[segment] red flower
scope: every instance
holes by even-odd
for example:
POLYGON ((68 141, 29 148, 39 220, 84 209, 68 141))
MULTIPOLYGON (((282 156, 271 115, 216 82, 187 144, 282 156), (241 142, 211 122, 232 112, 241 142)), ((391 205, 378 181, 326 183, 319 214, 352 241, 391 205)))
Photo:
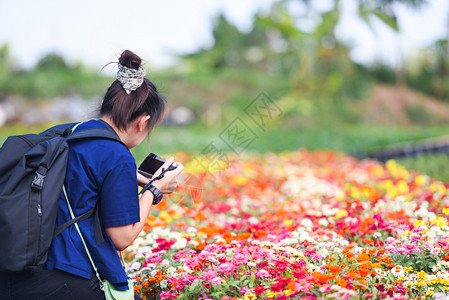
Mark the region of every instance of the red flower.
POLYGON ((254 289, 254 293, 257 295, 260 295, 264 293, 266 290, 264 286, 258 285, 260 286, 256 286, 254 289))

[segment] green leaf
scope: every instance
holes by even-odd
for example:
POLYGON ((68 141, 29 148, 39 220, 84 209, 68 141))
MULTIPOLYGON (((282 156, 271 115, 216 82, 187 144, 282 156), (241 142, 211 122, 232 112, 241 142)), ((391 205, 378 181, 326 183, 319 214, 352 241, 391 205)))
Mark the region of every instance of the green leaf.
POLYGON ((383 23, 387 25, 398 33, 399 29, 397 22, 397 18, 394 16, 389 16, 386 14, 378 10, 372 10, 372 14, 378 17, 383 23))
POLYGON ((194 293, 196 289, 200 286, 200 282, 195 282, 191 284, 189 288, 189 292, 193 293, 193 291, 194 293))
POLYGON ((219 291, 217 292, 215 292, 211 294, 212 297, 217 298, 223 298, 221 297, 225 294, 223 292, 219 291))
POLYGON ((256 277, 255 279, 255 274, 253 273, 251 273, 250 280, 251 285, 254 285, 255 281, 256 277))

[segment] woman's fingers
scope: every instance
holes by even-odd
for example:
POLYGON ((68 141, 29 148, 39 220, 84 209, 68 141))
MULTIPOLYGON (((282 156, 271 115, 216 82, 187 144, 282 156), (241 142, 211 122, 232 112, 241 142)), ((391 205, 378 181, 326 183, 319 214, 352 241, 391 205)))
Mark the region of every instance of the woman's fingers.
POLYGON ((157 177, 162 171, 162 169, 167 169, 173 164, 177 167, 172 170, 168 171, 164 173, 164 177, 159 180, 156 180, 153 184, 165 194, 171 193, 175 190, 178 185, 178 175, 183 171, 184 167, 181 162, 174 162, 174 158, 170 157, 161 167, 154 175, 153 178, 157 177))

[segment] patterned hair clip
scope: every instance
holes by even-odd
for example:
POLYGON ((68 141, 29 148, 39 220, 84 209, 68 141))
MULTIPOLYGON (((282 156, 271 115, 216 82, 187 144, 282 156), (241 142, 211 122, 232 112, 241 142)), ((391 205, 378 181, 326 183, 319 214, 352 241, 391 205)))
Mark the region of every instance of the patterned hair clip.
POLYGON ((143 80, 146 74, 146 71, 141 65, 138 70, 131 68, 129 68, 118 63, 117 79, 125 90, 127 94, 129 94, 141 86, 143 82, 143 80))

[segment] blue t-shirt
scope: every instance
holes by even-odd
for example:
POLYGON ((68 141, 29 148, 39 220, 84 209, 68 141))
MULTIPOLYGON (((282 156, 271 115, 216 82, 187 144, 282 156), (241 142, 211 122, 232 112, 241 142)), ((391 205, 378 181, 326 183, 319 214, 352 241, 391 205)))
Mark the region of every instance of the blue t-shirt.
MULTIPOLYGON (((108 280, 121 290, 127 289, 127 277, 112 241, 105 233, 104 228, 132 224, 140 221, 139 210, 138 188, 136 172, 136 164, 134 158, 128 149, 119 142, 107 139, 95 138, 89 139, 69 141, 68 163, 65 182, 69 200, 76 217, 90 210, 99 200, 99 217, 105 240, 101 245, 97 245, 94 232, 94 216, 78 223, 82 234, 95 264, 101 277, 108 280)), ((54 239, 50 248, 48 258, 45 269, 59 269, 75 275, 90 279, 93 270, 80 236, 74 225, 66 229, 54 239)), ((71 219, 67 204, 63 194, 61 194, 56 227, 71 219)), ((107 128, 107 125, 97 120, 91 120, 79 125, 76 130, 91 128, 107 128)))

